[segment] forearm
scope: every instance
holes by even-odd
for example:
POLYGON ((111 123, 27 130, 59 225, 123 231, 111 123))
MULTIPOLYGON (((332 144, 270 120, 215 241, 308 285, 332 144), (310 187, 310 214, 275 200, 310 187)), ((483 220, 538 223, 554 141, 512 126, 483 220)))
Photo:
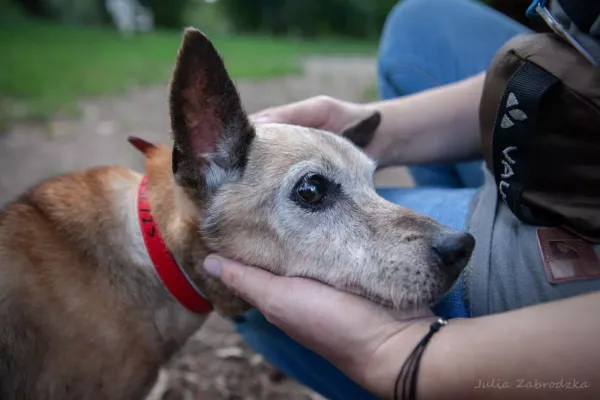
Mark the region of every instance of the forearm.
POLYGON ((457 321, 432 349, 433 356, 423 361, 423 372, 430 368, 431 374, 425 373, 419 389, 428 395, 421 398, 441 399, 446 398, 503 399, 569 399, 600 398, 600 347, 597 342, 600 335, 600 321, 596 318, 600 297, 600 291, 591 294, 525 308, 507 313, 470 320, 457 321), (564 385, 571 383, 586 384, 587 388, 571 389, 551 387, 562 381, 564 385), (529 389, 525 388, 536 384, 537 379, 538 386, 529 389))
POLYGON ((369 104, 382 112, 382 122, 371 145, 370 153, 375 155, 381 166, 451 162, 473 159, 481 155, 478 111, 485 75, 483 73, 454 84, 448 85, 400 98, 369 104))
MULTIPOLYGON (((539 305, 501 314, 473 319, 453 320, 433 337, 423 356, 419 375, 418 394, 419 399, 567 399, 600 398, 600 348, 597 344, 600 333, 600 321, 595 317, 600 299, 600 291, 588 295, 539 305)), ((389 340, 379 351, 379 357, 372 358, 379 367, 365 377, 364 385, 380 396, 391 397, 395 377, 408 353, 426 332, 431 320, 421 322, 411 330, 405 329, 389 340)))

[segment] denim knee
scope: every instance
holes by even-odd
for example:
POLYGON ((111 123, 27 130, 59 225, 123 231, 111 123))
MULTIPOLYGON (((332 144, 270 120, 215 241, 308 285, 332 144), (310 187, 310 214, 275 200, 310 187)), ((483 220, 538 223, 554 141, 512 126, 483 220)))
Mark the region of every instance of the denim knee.
POLYGON ((405 0, 398 3, 387 16, 380 39, 377 63, 378 82, 380 98, 389 99, 409 94, 415 91, 404 84, 399 84, 398 79, 393 79, 390 75, 395 71, 402 69, 407 81, 425 81, 419 86, 437 86, 437 79, 428 72, 422 60, 418 60, 417 41, 416 35, 411 39, 412 21, 426 18, 426 15, 417 15, 421 12, 422 6, 414 7, 410 4, 415 2, 411 0, 405 0))
POLYGON ((409 94, 440 85, 440 79, 430 65, 437 61, 436 51, 426 47, 445 39, 436 19, 440 18, 441 8, 446 8, 448 3, 457 3, 452 0, 404 0, 395 5, 387 17, 380 40, 377 66, 381 98, 387 99, 409 94))
POLYGON ((467 78, 486 69, 498 48, 516 34, 527 32, 526 28, 488 6, 473 0, 403 0, 392 9, 385 23, 380 40, 378 62, 378 83, 382 98, 398 97, 467 78))

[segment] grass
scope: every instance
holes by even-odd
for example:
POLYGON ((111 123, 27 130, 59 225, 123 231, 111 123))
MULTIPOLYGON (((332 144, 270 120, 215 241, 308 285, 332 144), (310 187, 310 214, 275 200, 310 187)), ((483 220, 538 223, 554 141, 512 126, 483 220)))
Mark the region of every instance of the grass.
MULTIPOLYGON (((27 20, 0 24, 0 125, 24 119, 45 119, 56 113, 71 113, 77 110, 77 101, 82 98, 121 92, 133 87, 156 84, 167 84, 181 38, 181 32, 159 31, 127 37, 108 27, 78 27, 27 20)), ((235 78, 258 79, 300 72, 300 59, 307 54, 375 54, 376 48, 375 43, 328 39, 311 42, 265 37, 249 37, 217 35, 211 38, 222 55, 230 73, 235 78)))

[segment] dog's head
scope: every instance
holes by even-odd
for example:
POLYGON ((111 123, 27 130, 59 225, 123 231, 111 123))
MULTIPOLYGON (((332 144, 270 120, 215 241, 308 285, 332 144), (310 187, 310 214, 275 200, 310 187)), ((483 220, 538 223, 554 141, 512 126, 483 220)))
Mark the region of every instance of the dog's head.
POLYGON ((472 251, 475 242, 469 234, 452 230, 427 217, 388 202, 376 194, 373 183, 374 163, 353 142, 364 146, 379 122, 378 113, 350 128, 341 136, 319 130, 283 124, 252 125, 243 109, 238 93, 213 45, 199 31, 188 29, 185 34, 171 84, 170 103, 171 121, 175 144, 171 164, 175 179, 198 210, 198 231, 211 250, 282 275, 307 277, 364 296, 395 308, 407 308, 432 302, 450 286, 465 265, 472 251))

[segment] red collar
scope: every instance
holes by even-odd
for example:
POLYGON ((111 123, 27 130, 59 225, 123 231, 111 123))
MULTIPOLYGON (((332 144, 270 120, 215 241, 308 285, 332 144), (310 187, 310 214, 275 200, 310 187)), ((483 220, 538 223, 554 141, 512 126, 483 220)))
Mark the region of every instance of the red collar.
POLYGON ((191 311, 198 314, 209 314, 212 310, 212 306, 208 300, 203 296, 201 292, 178 265, 162 239, 159 229, 151 213, 151 208, 147 192, 148 179, 145 175, 139 185, 137 200, 137 208, 140 227, 143 239, 150 258, 156 270, 158 275, 167 289, 174 298, 186 308, 191 311))

